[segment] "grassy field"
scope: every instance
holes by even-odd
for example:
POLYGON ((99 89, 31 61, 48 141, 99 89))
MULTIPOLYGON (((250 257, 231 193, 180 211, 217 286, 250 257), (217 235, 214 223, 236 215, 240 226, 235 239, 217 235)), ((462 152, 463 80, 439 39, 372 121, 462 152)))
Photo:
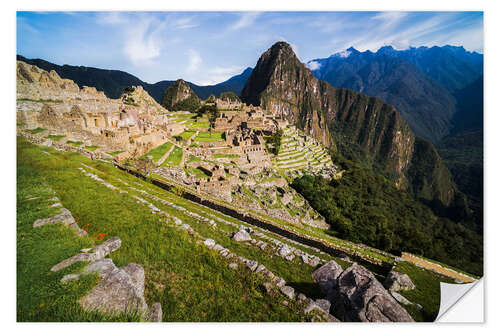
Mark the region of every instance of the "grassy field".
MULTIPOLYGON (((185 232, 165 223, 164 218, 151 213, 150 208, 137 203, 131 194, 138 195, 129 187, 130 193, 120 193, 107 188, 82 174, 78 168, 84 163, 106 181, 118 186, 124 186, 117 178, 152 192, 157 190, 153 185, 139 180, 105 163, 91 160, 75 153, 63 153, 47 147, 40 148, 27 143, 24 139, 18 139, 18 292, 18 321, 139 320, 135 317, 105 318, 94 313, 83 313, 76 302, 97 282, 95 276, 63 285, 57 283, 63 274, 81 269, 82 265, 74 265, 59 273, 48 273, 51 266, 97 241, 98 233, 107 233, 108 237, 119 236, 123 242, 121 248, 109 255, 118 267, 133 262, 142 265, 146 272, 145 295, 148 304, 159 301, 163 307, 163 321, 303 321, 308 319, 293 301, 287 306, 282 305, 285 296, 275 293, 267 294, 263 289, 260 278, 246 269, 233 270, 228 267, 223 258, 199 244, 185 232), (80 225, 89 223, 89 238, 79 238, 68 229, 56 225, 33 229, 31 225, 34 219, 49 216, 56 213, 37 208, 38 200, 26 201, 28 195, 42 195, 44 199, 55 194, 41 193, 42 182, 54 190, 64 206, 70 210, 80 225), (46 150, 50 155, 41 152, 46 150)), ((159 208, 189 223, 200 234, 214 238, 220 244, 245 257, 258 260, 274 271, 281 267, 284 278, 296 283, 298 288, 309 289, 311 284, 310 270, 306 271, 302 265, 292 265, 279 258, 265 260, 260 250, 230 240, 225 233, 230 227, 218 223, 219 231, 193 219, 176 209, 155 203, 159 208)), ((195 205, 168 192, 153 192, 165 199, 195 210, 195 205)), ((198 208, 198 212, 203 213, 204 208, 198 208)))
POLYGON ((171 142, 167 142, 151 150, 143 156, 152 156, 152 160, 155 162, 156 162, 171 148, 172 144, 171 142))
POLYGON ((64 135, 49 135, 45 137, 54 141, 58 141, 66 136, 64 135))
POLYGON ((69 144, 73 146, 78 147, 82 145, 84 143, 80 141, 75 141, 69 140, 65 142, 67 143, 65 144, 69 144))
POLYGON ((195 141, 203 142, 218 141, 223 141, 224 139, 224 132, 200 132, 194 140, 195 141))
POLYGON ((193 175, 197 178, 209 178, 210 176, 202 170, 197 168, 187 167, 189 168, 185 168, 186 171, 188 175, 193 175))
POLYGON ((240 156, 241 155, 233 154, 229 154, 215 153, 217 154, 212 154, 212 157, 215 158, 239 158, 240 156))
POLYGON ((46 130, 46 129, 38 127, 34 129, 26 130, 26 131, 32 134, 37 134, 42 132, 46 130))
POLYGON ((172 150, 167 158, 162 165, 163 166, 178 166, 180 163, 182 159, 183 151, 179 146, 175 146, 173 150, 172 150))
POLYGON ((190 139, 196 132, 196 131, 191 130, 187 130, 185 131, 179 135, 182 139, 184 141, 186 141, 190 139))
POLYGON ((439 311, 440 305, 440 282, 451 283, 455 283, 453 279, 449 278, 421 268, 409 262, 398 262, 395 270, 399 272, 408 274, 412 280, 416 287, 414 290, 404 291, 400 291, 398 292, 412 302, 420 304, 423 308, 422 312, 417 311, 413 306, 404 306, 414 318, 415 320, 422 321, 434 321, 439 311))
POLYGON ((95 151, 98 147, 99 149, 99 146, 95 146, 95 145, 93 146, 85 146, 85 149, 92 151, 95 151))

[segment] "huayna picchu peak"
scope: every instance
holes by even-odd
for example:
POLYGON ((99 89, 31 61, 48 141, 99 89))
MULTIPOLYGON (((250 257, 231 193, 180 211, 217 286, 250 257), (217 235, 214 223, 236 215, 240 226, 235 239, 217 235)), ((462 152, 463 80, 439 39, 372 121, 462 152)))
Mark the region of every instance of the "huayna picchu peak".
POLYGON ((427 149, 415 149, 416 138, 405 120, 394 106, 385 103, 379 99, 346 89, 336 89, 327 82, 318 80, 306 66, 299 61, 290 45, 285 42, 278 42, 262 54, 240 96, 244 102, 272 110, 310 135, 323 144, 351 158, 355 158, 354 152, 358 152, 359 158, 367 162, 372 167, 396 176, 395 182, 398 188, 410 190, 416 198, 423 199, 435 208, 453 206, 456 200, 462 200, 452 178, 431 143, 425 143, 427 149), (425 167, 430 173, 415 172, 425 167))

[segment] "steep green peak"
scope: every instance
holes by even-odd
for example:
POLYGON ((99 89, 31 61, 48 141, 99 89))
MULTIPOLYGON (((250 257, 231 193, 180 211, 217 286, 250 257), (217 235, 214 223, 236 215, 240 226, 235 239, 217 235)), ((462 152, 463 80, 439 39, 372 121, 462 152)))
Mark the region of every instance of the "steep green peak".
POLYGON ((169 110, 176 109, 176 105, 181 102, 187 100, 192 100, 195 104, 199 104, 199 98, 189 85, 182 79, 178 79, 167 88, 162 99, 162 106, 169 110))

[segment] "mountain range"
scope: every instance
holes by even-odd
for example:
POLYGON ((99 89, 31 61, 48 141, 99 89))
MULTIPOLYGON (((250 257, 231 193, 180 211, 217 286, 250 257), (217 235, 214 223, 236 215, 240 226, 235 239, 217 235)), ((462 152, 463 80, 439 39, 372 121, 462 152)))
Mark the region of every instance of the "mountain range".
MULTIPOLYGON (((483 58, 482 54, 467 51, 462 47, 447 46, 410 48, 406 50, 396 50, 390 46, 380 48, 377 52, 366 51, 362 53, 351 47, 345 51, 334 54, 328 58, 311 60, 307 63, 315 76, 330 83, 335 87, 351 89, 371 96, 375 96, 396 107, 406 119, 410 127, 418 136, 436 143, 453 132, 457 122, 461 121, 455 116, 461 107, 463 89, 467 89, 470 93, 478 95, 477 90, 480 86, 470 86, 483 76, 483 58)), ((482 114, 482 109, 478 109, 475 114, 482 114)))
MULTIPOLYGON (((133 75, 123 71, 115 70, 109 70, 82 66, 62 65, 57 65, 41 59, 28 59, 18 54, 16 59, 38 67, 47 71, 54 70, 63 78, 71 79, 81 87, 86 86, 96 87, 98 91, 103 91, 108 98, 119 98, 123 92, 125 87, 141 85, 158 103, 162 102, 163 95, 166 89, 177 80, 164 80, 151 84, 143 81, 133 75)), ((223 82, 214 85, 200 86, 187 81, 187 83, 200 99, 206 99, 211 94, 219 96, 221 93, 231 91, 239 95, 252 71, 252 68, 247 68, 241 74, 234 76, 223 82)))

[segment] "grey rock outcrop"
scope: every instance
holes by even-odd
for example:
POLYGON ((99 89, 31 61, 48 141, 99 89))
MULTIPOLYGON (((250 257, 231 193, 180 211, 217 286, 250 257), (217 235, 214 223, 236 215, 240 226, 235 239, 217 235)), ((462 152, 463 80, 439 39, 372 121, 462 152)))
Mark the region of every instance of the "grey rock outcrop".
POLYGON ((387 322, 412 322, 413 320, 404 308, 395 300, 375 277, 371 272, 362 266, 355 264, 343 271, 336 263, 329 262, 314 272, 312 277, 319 283, 320 287, 327 295, 327 299, 332 302, 332 310, 334 315, 342 321, 387 322))
POLYGON ((60 223, 65 225, 73 229, 76 229, 79 235, 86 235, 87 233, 82 229, 78 225, 69 210, 65 208, 61 208, 61 212, 53 217, 42 219, 38 219, 33 223, 33 227, 38 227, 43 226, 49 224, 53 224, 60 223))
POLYGON ((232 234, 232 238, 233 240, 241 242, 242 241, 249 241, 252 239, 249 234, 246 230, 239 230, 239 231, 232 234))
POLYGON ((387 289, 391 291, 408 290, 412 290, 416 287, 410 277, 406 274, 398 272, 391 270, 387 276, 384 282, 384 285, 387 289))
POLYGON ((84 309, 89 311, 94 310, 98 310, 107 313, 125 313, 136 312, 144 315, 147 309, 147 305, 144 299, 144 271, 141 266, 132 263, 122 268, 115 268, 105 275, 89 293, 80 300, 80 304, 84 309))
POLYGON ((327 295, 333 291, 337 284, 337 279, 343 271, 340 265, 336 263, 336 262, 332 260, 319 268, 313 272, 313 276, 314 280, 318 283, 322 291, 327 295))
POLYGON ((146 320, 150 322, 161 322, 162 320, 162 308, 160 303, 154 303, 151 307, 146 317, 146 320))
POLYGON ((293 287, 284 285, 286 286, 284 286, 280 287, 280 291, 286 296, 291 299, 294 299, 295 293, 295 291, 293 287))
POLYGON ((74 256, 64 260, 51 268, 51 271, 54 272, 58 271, 71 265, 76 262, 83 261, 94 261, 102 259, 110 253, 118 249, 121 245, 121 240, 117 237, 113 237, 98 245, 93 248, 93 252, 89 253, 80 253, 74 256))

